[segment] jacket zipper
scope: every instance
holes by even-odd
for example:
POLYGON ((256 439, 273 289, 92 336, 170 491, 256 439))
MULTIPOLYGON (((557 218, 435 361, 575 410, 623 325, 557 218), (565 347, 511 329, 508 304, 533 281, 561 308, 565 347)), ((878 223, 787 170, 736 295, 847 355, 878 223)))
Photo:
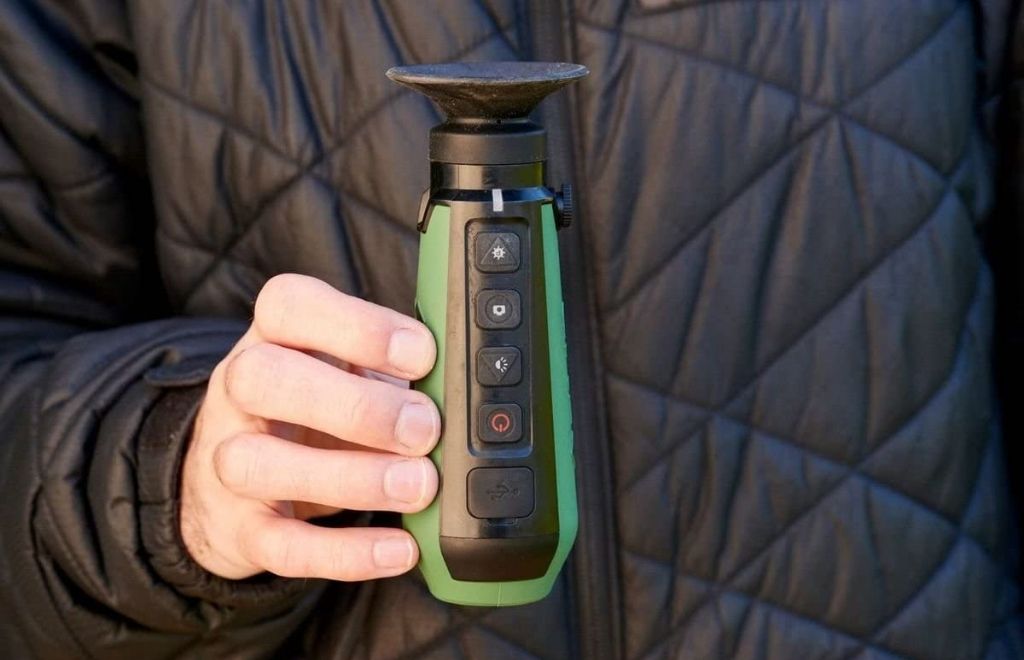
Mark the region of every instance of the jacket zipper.
MULTIPOLYGON (((546 101, 540 109, 548 134, 548 181, 553 184, 559 181, 573 181, 578 220, 575 225, 559 233, 564 289, 570 293, 565 300, 566 327, 572 392, 579 521, 579 530, 571 562, 570 585, 575 605, 576 651, 581 658, 600 660, 620 658, 622 653, 619 565, 616 547, 614 490, 611 468, 611 449, 606 422, 600 345, 597 338, 596 303, 585 261, 585 216, 581 160, 574 150, 575 123, 570 104, 576 92, 570 87, 546 101)), ((535 59, 553 61, 575 61, 570 2, 566 0, 529 0, 528 51, 535 59)))

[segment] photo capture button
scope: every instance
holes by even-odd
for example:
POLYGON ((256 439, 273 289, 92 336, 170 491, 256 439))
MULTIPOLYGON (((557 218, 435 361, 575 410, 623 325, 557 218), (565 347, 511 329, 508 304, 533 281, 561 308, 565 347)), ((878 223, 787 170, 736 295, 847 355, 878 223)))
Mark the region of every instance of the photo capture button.
POLYGON ((484 329, 509 329, 516 328, 520 322, 520 309, 521 301, 519 293, 513 290, 484 290, 477 295, 476 316, 478 326, 484 329))
POLYGON ((480 349, 477 354, 477 380, 479 384, 486 386, 509 386, 518 384, 522 376, 521 353, 516 347, 489 347, 480 349))
POLYGON ((519 441, 523 435, 522 424, 522 409, 514 403, 496 403, 480 405, 478 417, 478 435, 481 441, 488 443, 513 443, 519 441))
POLYGON ((475 518, 522 518, 530 515, 534 509, 534 476, 532 470, 526 467, 512 467, 508 468, 477 468, 470 471, 467 477, 468 510, 475 518))
POLYGON ((483 272, 494 273, 515 272, 520 266, 520 239, 515 233, 507 232, 481 232, 475 238, 475 254, 477 268, 483 272))

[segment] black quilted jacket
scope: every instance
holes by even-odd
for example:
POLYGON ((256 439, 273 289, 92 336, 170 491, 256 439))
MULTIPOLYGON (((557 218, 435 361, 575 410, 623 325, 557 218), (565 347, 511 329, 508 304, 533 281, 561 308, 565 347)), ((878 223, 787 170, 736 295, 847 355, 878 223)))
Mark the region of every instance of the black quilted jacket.
POLYGON ((1009 462, 1021 440, 1010 387, 1020 363, 1024 151, 1020 125, 1024 53, 1012 0, 495 0, 432 2, 223 2, 135 0, 0 0, 0 656, 52 658, 231 657, 414 658, 1010 658, 1023 656, 1009 462), (582 199, 581 219, 562 235, 573 375, 582 529, 571 561, 551 597, 535 606, 495 610, 449 607, 433 600, 415 575, 358 586, 266 577, 231 583, 205 574, 183 552, 176 524, 177 470, 206 376, 244 328, 261 283, 276 272, 302 272, 408 313, 413 296, 416 204, 426 181, 426 133, 439 117, 425 100, 388 82, 382 72, 398 63, 517 58, 571 60, 589 65, 592 76, 541 109, 551 136, 552 184, 572 178, 582 199))

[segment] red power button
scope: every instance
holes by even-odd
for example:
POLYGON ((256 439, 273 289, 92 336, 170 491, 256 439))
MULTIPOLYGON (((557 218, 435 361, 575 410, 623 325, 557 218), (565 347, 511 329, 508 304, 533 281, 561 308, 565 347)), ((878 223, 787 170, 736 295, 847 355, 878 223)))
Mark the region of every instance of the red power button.
POLYGON ((478 430, 480 440, 486 443, 513 443, 519 441, 523 434, 522 409, 515 403, 510 402, 506 403, 494 403, 482 404, 479 409, 478 430))

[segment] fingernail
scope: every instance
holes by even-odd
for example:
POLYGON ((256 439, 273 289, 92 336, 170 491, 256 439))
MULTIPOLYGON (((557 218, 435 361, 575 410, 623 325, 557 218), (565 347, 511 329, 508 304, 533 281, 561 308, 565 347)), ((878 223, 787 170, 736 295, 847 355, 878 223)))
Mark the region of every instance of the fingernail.
POLYGON ((400 412, 395 429, 395 434, 397 442, 412 452, 423 453, 432 445, 438 430, 438 421, 436 411, 426 404, 409 402, 404 405, 400 412))
POLYGON ((426 465, 426 459, 416 460, 399 460, 386 469, 383 486, 386 496, 394 500, 409 503, 415 503, 421 501, 425 495, 427 470, 426 465))
POLYGON ((421 374, 426 368, 429 357, 433 351, 430 338, 423 332, 405 328, 397 330, 392 333, 387 351, 387 358, 392 367, 406 374, 421 374))
POLYGON ((415 554, 411 539, 395 537, 379 540, 374 543, 373 550, 373 561, 378 568, 387 569, 403 568, 411 566, 415 554))

